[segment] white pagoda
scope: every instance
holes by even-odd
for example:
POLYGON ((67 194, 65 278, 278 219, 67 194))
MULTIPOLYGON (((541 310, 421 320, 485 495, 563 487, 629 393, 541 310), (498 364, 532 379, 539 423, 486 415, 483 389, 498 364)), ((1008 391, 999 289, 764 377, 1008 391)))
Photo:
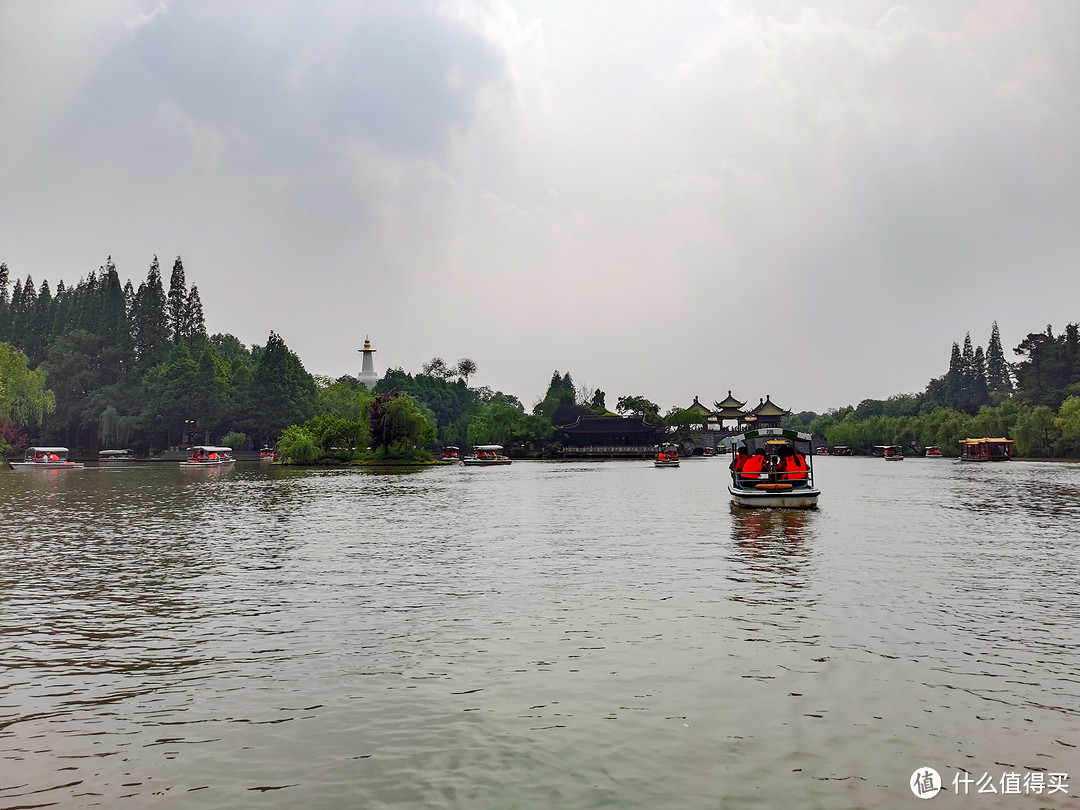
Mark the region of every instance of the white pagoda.
POLYGON ((358 380, 368 388, 373 389, 378 381, 379 377, 374 368, 373 355, 376 350, 371 347, 370 339, 366 336, 364 346, 361 351, 363 355, 362 366, 361 372, 358 376, 358 380))

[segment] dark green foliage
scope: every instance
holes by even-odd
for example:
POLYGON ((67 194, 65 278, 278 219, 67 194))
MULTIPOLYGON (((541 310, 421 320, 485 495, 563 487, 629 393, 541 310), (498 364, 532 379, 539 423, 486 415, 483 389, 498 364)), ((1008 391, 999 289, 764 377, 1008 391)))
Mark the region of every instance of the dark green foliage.
POLYGON ((167 320, 171 341, 177 344, 185 335, 186 329, 187 301, 186 278, 181 258, 179 255, 174 263, 170 279, 167 301, 167 320))
POLYGON ((162 283, 157 257, 155 256, 148 273, 146 281, 139 285, 131 311, 131 329, 135 361, 145 367, 155 365, 164 361, 168 353, 171 340, 166 311, 166 298, 162 283))
POLYGON ((592 413, 591 408, 587 405, 576 402, 576 393, 572 379, 569 372, 562 377, 556 369, 553 375, 544 399, 534 409, 534 415, 539 416, 547 420, 557 427, 563 427, 572 423, 580 416, 592 413))
POLYGON ((302 424, 314 415, 317 393, 314 380, 307 372, 299 359, 285 344, 278 334, 271 332, 265 348, 255 367, 251 385, 249 421, 256 439, 261 442, 272 442, 288 425, 302 424))
POLYGON ((1005 393, 1012 390, 1011 375, 1002 349, 998 327, 996 319, 993 323, 990 337, 985 354, 987 387, 990 392, 1005 393))
POLYGON ((412 456, 412 452, 435 439, 435 430, 410 395, 392 391, 378 394, 370 405, 369 416, 372 448, 386 455, 412 456))
POLYGON ((428 409, 434 416, 436 435, 433 440, 442 445, 455 445, 462 446, 467 443, 467 431, 469 423, 480 409, 482 403, 479 394, 466 386, 464 379, 458 379, 453 382, 437 373, 439 369, 435 359, 424 366, 433 374, 423 373, 413 376, 399 368, 390 370, 376 385, 375 392, 381 394, 396 391, 411 396, 419 405, 428 409))

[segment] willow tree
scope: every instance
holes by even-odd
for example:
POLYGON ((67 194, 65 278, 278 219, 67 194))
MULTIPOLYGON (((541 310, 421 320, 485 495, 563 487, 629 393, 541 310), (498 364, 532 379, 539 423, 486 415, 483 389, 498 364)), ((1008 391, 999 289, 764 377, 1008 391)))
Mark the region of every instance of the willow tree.
POLYGON ((56 410, 56 399, 54 393, 46 387, 46 374, 42 369, 29 369, 29 358, 22 351, 7 343, 0 343, 0 419, 9 420, 16 425, 26 427, 40 425, 46 415, 56 410))

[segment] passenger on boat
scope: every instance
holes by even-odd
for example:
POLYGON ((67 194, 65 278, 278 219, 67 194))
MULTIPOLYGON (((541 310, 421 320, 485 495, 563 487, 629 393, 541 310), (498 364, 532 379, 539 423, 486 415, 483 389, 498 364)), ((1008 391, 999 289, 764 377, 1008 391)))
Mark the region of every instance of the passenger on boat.
POLYGON ((808 475, 807 468, 804 457, 800 453, 794 452, 792 448, 788 447, 782 447, 779 452, 780 460, 780 465, 779 469, 783 472, 782 479, 786 481, 799 481, 806 482, 808 475))
POLYGON ((757 480, 760 474, 766 470, 768 459, 764 449, 758 449, 754 455, 748 457, 742 468, 742 472, 740 476, 741 480, 747 481, 752 480, 757 480))
POLYGON ((732 470, 737 473, 742 471, 749 457, 745 446, 741 446, 736 449, 736 454, 732 462, 732 470))
POLYGON ((59 462, 60 460, 59 456, 55 453, 50 453, 49 455, 49 459, 47 459, 51 462, 59 462))

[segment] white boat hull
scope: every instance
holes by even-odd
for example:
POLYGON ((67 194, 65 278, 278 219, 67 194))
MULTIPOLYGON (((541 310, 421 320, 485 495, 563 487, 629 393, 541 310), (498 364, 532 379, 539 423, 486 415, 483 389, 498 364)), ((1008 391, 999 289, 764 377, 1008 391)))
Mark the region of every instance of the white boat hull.
POLYGON ((462 464, 466 466, 476 466, 480 467, 493 466, 504 466, 512 464, 512 460, 507 458, 503 459, 475 459, 467 458, 462 460, 462 464))
POLYGON ((179 465, 185 468, 193 468, 214 467, 226 465, 235 463, 235 459, 229 459, 225 460, 218 460, 194 462, 188 461, 180 462, 179 465))
POLYGON ((658 468, 673 467, 680 467, 680 461, 654 461, 654 466, 658 468))
POLYGON ((730 485, 728 489, 732 502, 739 506, 750 508, 792 508, 799 509, 816 508, 820 494, 820 490, 807 488, 784 490, 772 490, 740 489, 730 485))
POLYGON ((76 462, 9 462, 9 466, 15 470, 43 470, 72 469, 83 469, 85 464, 76 462))

